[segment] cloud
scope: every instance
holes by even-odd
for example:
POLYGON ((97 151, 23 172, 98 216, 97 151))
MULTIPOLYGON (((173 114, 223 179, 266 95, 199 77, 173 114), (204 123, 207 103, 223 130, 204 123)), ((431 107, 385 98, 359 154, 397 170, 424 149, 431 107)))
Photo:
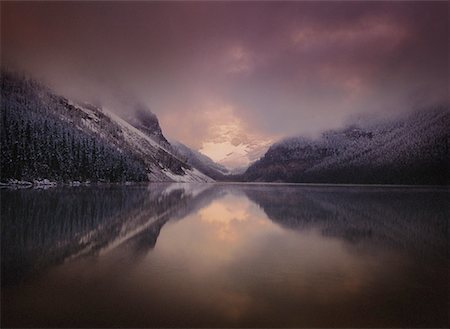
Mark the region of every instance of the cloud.
POLYGON ((233 74, 241 74, 250 72, 253 68, 254 63, 253 55, 247 50, 241 46, 232 46, 226 53, 224 64, 226 71, 233 74))
POLYGON ((160 121, 163 127, 168 131, 177 131, 177 139, 196 149, 218 162, 231 169, 234 169, 246 166, 260 157, 267 149, 279 136, 273 135, 269 136, 256 130, 253 126, 240 118, 235 107, 217 100, 213 101, 198 102, 199 106, 189 109, 185 108, 184 115, 189 118, 189 124, 183 124, 180 120, 180 116, 175 112, 168 111, 160 113, 160 121))
MULTIPOLYGON (((448 99, 448 3, 444 2, 317 2, 158 2, 114 3, 90 2, 75 3, 43 2, 1 2, 2 64, 26 70, 49 84, 57 91, 72 97, 104 104, 113 104, 116 111, 125 114, 130 110, 116 99, 133 97, 143 102, 158 115, 164 132, 168 135, 198 149, 217 138, 216 130, 232 125, 240 127, 238 131, 263 141, 290 135, 312 134, 344 124, 349 116, 367 113, 383 116, 448 99)), ((243 136, 226 141, 234 147, 243 136)))
MULTIPOLYGON (((371 16, 364 16, 360 19, 347 25, 342 25, 337 27, 324 25, 315 25, 303 27, 294 30, 292 34, 292 42, 299 50, 307 50, 324 47, 326 48, 339 47, 364 47, 372 43, 382 43, 382 49, 385 50, 397 46, 410 36, 410 32, 406 27, 389 16, 380 16, 375 15, 371 16)), ((371 51, 377 52, 381 48, 372 48, 371 51)))

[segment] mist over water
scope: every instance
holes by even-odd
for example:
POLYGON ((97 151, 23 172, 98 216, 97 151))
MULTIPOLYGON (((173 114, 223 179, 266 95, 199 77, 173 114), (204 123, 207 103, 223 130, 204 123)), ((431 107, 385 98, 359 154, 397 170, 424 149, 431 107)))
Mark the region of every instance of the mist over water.
POLYGON ((200 326, 215 327, 260 327, 265 326, 290 327, 445 327, 448 320, 448 191, 444 189, 351 187, 332 188, 280 185, 152 184, 148 186, 60 188, 45 190, 2 191, 2 327, 42 326, 97 327, 101 326, 150 327, 200 326))

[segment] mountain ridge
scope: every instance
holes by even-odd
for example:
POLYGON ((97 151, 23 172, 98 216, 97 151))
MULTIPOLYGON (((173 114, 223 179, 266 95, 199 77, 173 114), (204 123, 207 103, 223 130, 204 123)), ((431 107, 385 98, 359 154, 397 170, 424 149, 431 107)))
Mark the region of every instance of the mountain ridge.
POLYGON ((405 117, 370 125, 364 127, 352 125, 342 129, 325 131, 319 138, 311 139, 300 137, 288 138, 272 145, 263 157, 248 168, 242 176, 243 181, 291 182, 312 183, 333 183, 443 185, 449 184, 448 168, 449 164, 449 140, 450 112, 447 104, 429 109, 412 112, 405 117))
POLYGON ((213 161, 212 159, 198 151, 192 149, 187 146, 179 141, 171 140, 170 143, 175 152, 185 159, 187 163, 198 169, 198 170, 212 178, 218 180, 225 180, 226 176, 230 174, 229 170, 222 165, 213 161))
MULTIPOLYGON (((44 179, 63 182, 78 181, 110 182, 147 181, 212 182, 213 180, 182 160, 168 148, 154 140, 148 132, 142 132, 112 112, 94 105, 76 103, 54 93, 48 88, 34 80, 2 69, 1 139, 2 145, 1 173, 0 180, 5 181, 13 179, 30 181, 44 179)), ((155 131, 165 139, 156 120, 158 127, 155 131)))
POLYGON ((202 154, 177 141, 168 141, 164 135, 156 115, 139 102, 126 104, 131 116, 123 118, 104 107, 73 101, 56 94, 49 88, 32 79, 2 70, 1 75, 1 162, 0 181, 35 181, 46 180, 62 182, 139 182, 143 181, 204 182, 222 181, 367 184, 449 185, 449 158, 450 112, 447 104, 409 113, 405 116, 376 123, 362 122, 339 129, 325 131, 317 138, 291 137, 272 144, 263 156, 249 166, 243 174, 236 174, 202 154))

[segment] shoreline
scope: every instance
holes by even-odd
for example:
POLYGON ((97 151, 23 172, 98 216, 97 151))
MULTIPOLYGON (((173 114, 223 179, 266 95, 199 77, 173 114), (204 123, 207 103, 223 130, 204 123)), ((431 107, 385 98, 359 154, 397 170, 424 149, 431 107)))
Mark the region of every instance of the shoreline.
POLYGON ((201 182, 182 182, 160 181, 136 182, 92 182, 88 181, 84 182, 79 181, 63 182, 49 181, 51 180, 43 179, 45 180, 26 181, 12 180, 9 182, 0 182, 0 189, 9 189, 13 190, 22 189, 46 189, 58 187, 87 187, 98 186, 102 187, 111 186, 135 186, 157 184, 171 184, 175 183, 180 184, 206 184, 229 185, 241 185, 264 186, 271 186, 275 187, 288 186, 309 187, 318 188, 324 187, 335 188, 387 188, 391 189, 400 188, 404 188, 411 189, 415 188, 420 189, 431 189, 450 190, 450 185, 423 185, 401 184, 371 184, 349 183, 306 183, 284 182, 243 182, 237 181, 233 182, 229 181, 201 182))

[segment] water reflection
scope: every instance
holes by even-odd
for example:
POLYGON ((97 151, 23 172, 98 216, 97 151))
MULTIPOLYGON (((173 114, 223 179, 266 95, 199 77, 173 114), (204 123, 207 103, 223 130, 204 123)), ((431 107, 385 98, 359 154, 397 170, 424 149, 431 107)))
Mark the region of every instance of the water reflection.
POLYGON ((131 327, 173 326, 204 327, 406 327, 445 327, 448 322, 448 191, 432 189, 329 188, 270 185, 154 184, 150 186, 66 189, 39 191, 2 191, 2 325, 12 326, 131 327))
POLYGON ((316 228, 325 236, 340 238, 354 244, 363 243, 377 244, 377 247, 384 247, 412 249, 418 253, 429 252, 426 257, 445 257, 447 253, 449 206, 449 195, 447 190, 419 189, 408 188, 332 187, 299 188, 295 186, 269 188, 263 187, 244 188, 246 195, 253 201, 261 206, 270 219, 289 229, 307 229, 316 228))
POLYGON ((144 252, 154 247, 161 228, 167 220, 180 217, 196 208, 197 204, 193 199, 202 199, 202 194, 208 186, 193 186, 189 189, 181 184, 154 184, 147 186, 80 187, 76 188, 62 188, 43 190, 25 190, 1 191, 2 237, 2 285, 19 281, 28 274, 47 266, 60 263, 69 258, 102 253, 123 243, 133 247, 135 251, 144 252))

